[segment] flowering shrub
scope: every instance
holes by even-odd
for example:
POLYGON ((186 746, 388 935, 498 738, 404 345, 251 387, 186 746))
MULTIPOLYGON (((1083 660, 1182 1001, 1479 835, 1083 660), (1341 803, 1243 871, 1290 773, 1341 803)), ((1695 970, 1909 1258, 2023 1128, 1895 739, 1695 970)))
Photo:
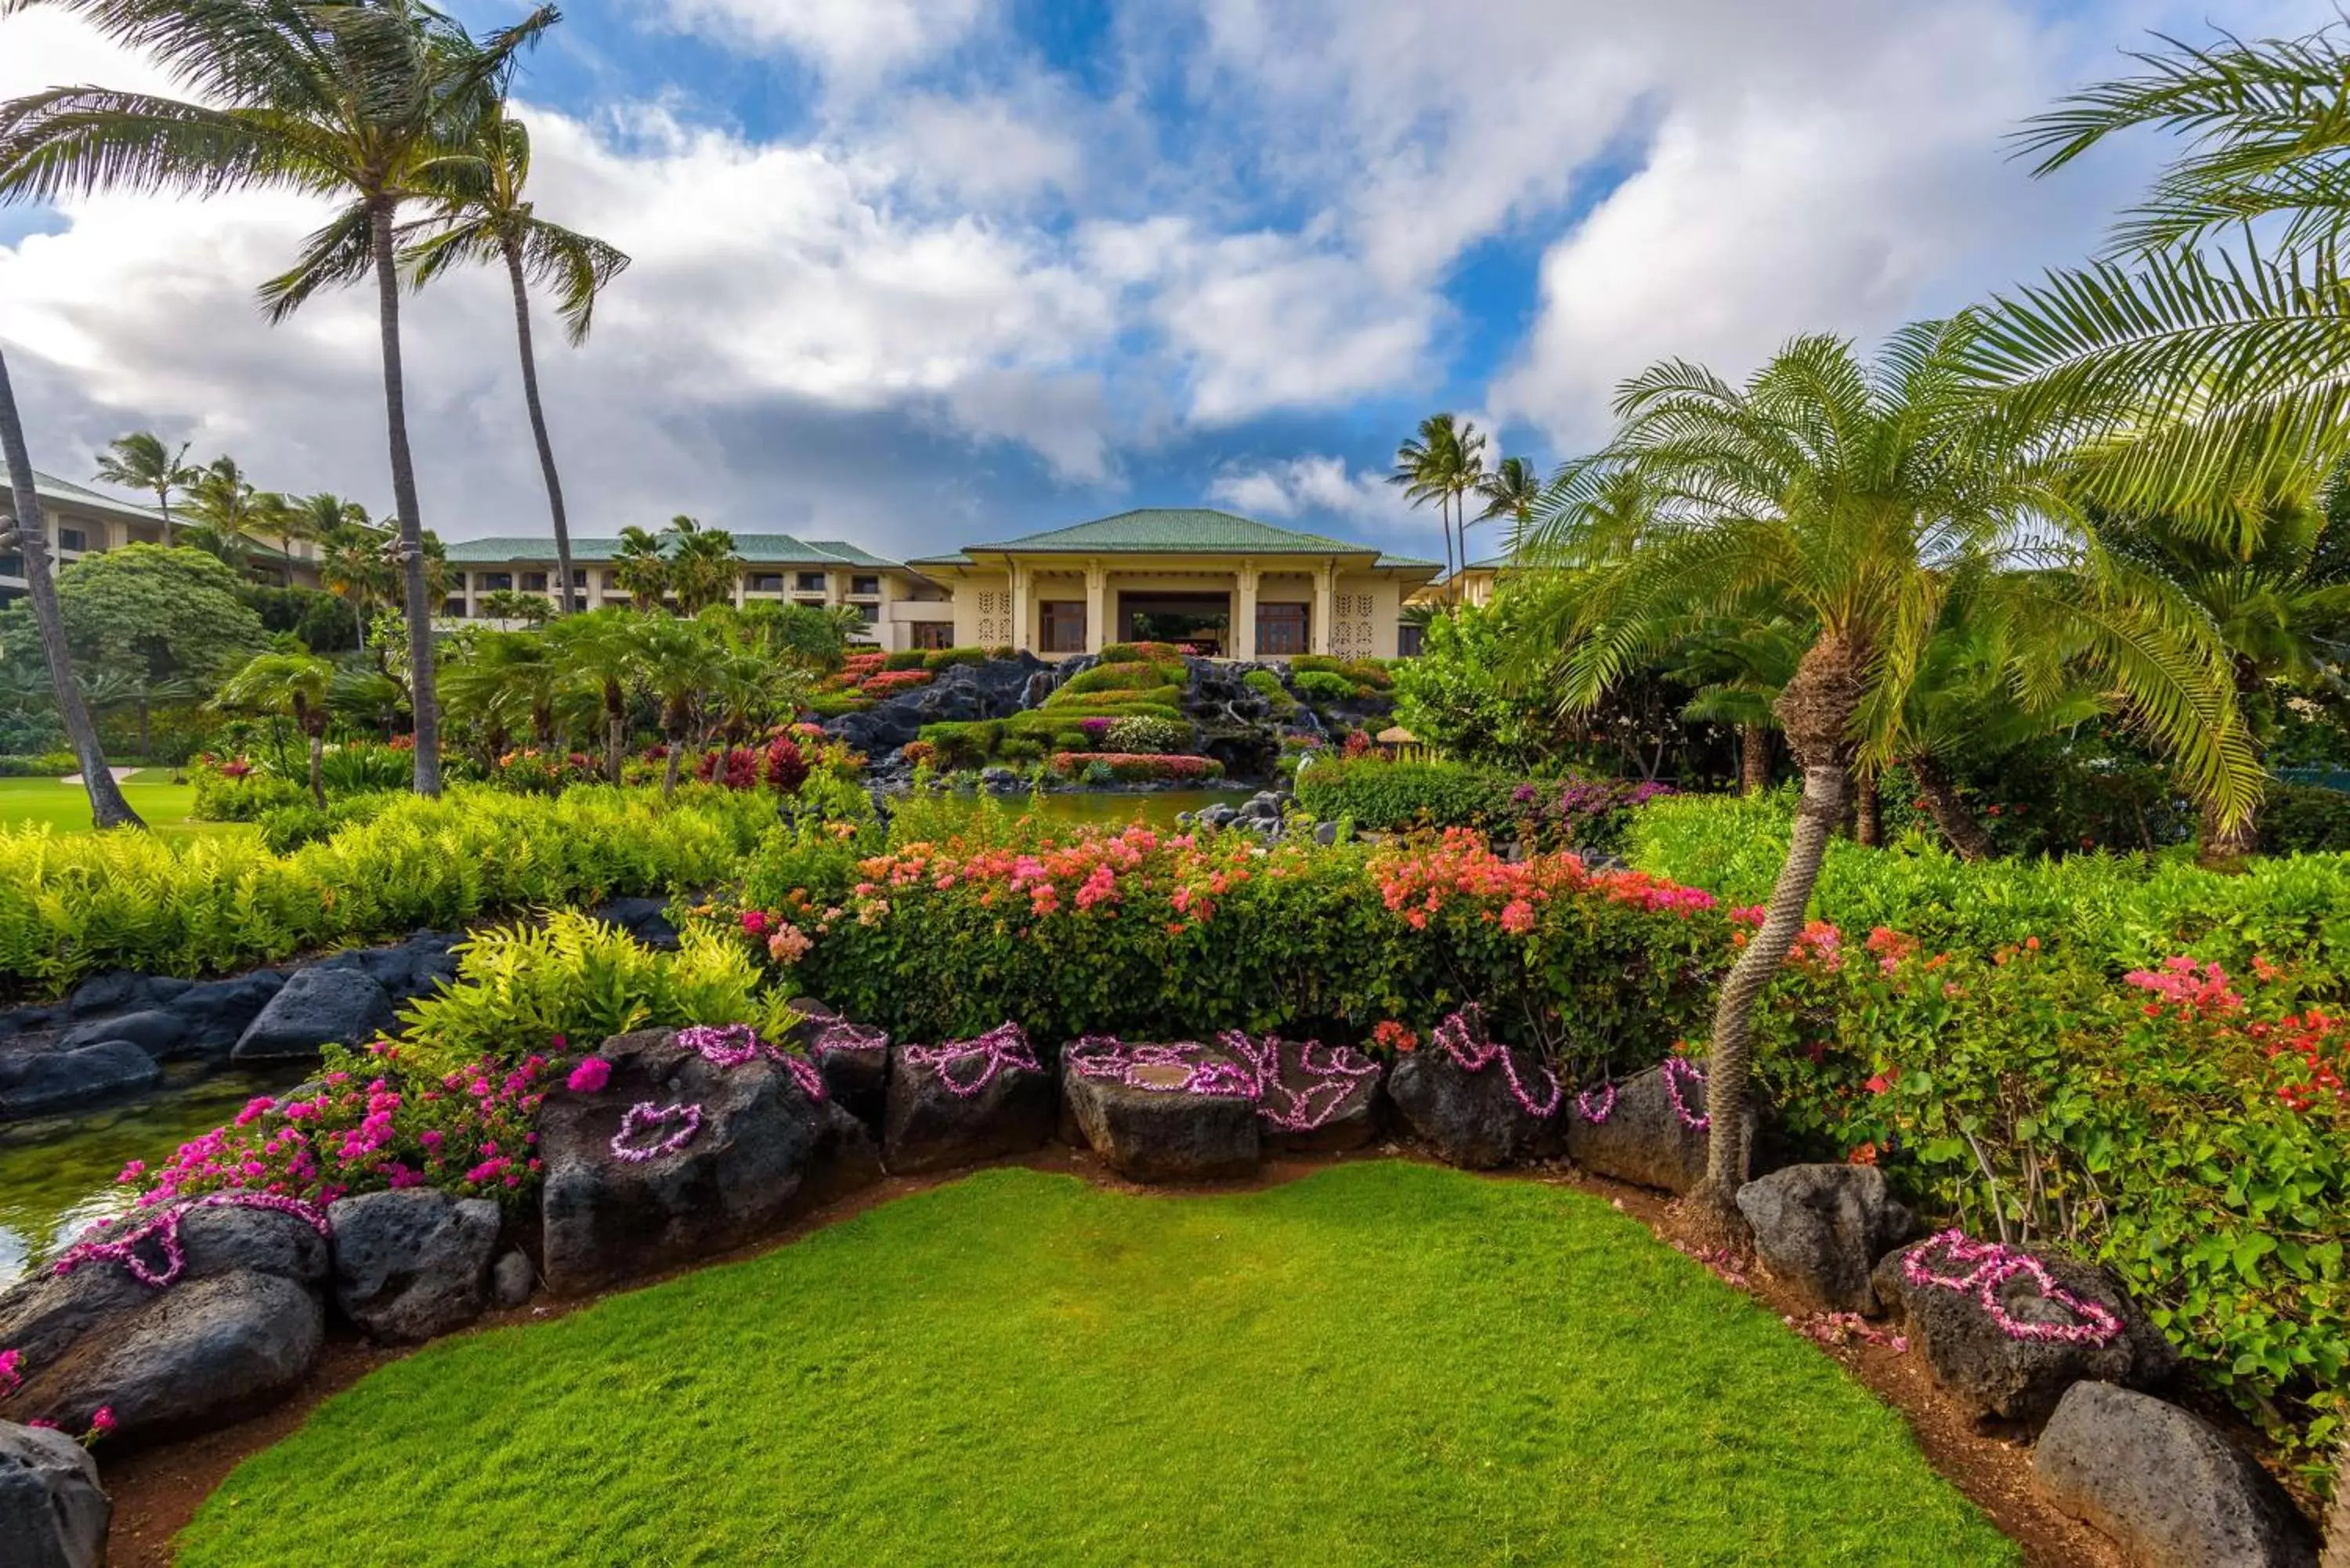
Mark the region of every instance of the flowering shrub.
POLYGON ((1064 777, 1078 777, 1096 768, 1106 770, 1109 777, 1118 782, 1202 781, 1222 777, 1223 766, 1219 760, 1197 755, 1056 752, 1049 761, 1053 772, 1064 777))
POLYGON ((705 752, 696 760, 694 775, 698 782, 717 784, 740 793, 763 786, 780 794, 791 794, 798 790, 810 770, 800 745, 788 735, 778 734, 761 746, 736 746, 705 752))
POLYGON ((1674 791, 1668 785, 1613 779, 1532 780, 1448 760, 1389 761, 1350 744, 1344 757, 1335 762, 1319 761, 1298 774, 1297 794, 1303 808, 1324 820, 1349 817, 1361 830, 1389 831, 1419 827, 1475 827, 1512 836, 1539 849, 1615 847, 1634 809, 1674 791))
POLYGON ((523 794, 555 795, 574 785, 594 784, 602 776, 598 760, 583 753, 558 753, 525 748, 498 756, 487 780, 502 789, 523 794))
POLYGON ((865 679, 860 689, 864 694, 877 700, 929 684, 932 678, 930 670, 920 669, 888 670, 865 679))

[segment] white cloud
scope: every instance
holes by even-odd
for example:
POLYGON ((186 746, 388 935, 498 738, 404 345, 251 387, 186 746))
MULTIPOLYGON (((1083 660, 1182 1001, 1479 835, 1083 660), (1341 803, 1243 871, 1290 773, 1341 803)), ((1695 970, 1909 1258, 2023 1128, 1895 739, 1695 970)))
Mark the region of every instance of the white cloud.
POLYGON ((668 0, 669 14, 679 25, 762 47, 783 47, 805 56, 827 74, 863 84, 954 47, 975 26, 984 10, 984 0, 668 0))

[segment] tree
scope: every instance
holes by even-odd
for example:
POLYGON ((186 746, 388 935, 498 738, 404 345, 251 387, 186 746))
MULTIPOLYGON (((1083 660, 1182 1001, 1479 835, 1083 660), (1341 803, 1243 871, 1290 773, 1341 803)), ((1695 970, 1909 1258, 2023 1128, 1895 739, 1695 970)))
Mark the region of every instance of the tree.
POLYGON ((556 645, 536 632, 484 630, 475 638, 466 657, 448 664, 442 676, 442 693, 455 714, 474 721, 495 733, 525 725, 536 743, 548 748, 559 744, 564 710, 582 687, 556 645))
POLYGON ((1667 644, 1690 615, 1736 616, 1768 599, 1816 628, 1773 707, 1804 776, 1789 851, 1763 916, 1725 980, 1714 1014, 1707 1078, 1711 1127, 1707 1177, 1693 1198, 1702 1217, 1735 1232, 1734 1192, 1744 1178, 1743 1117, 1753 1005, 1800 934, 1827 839, 1845 812, 1854 764, 1875 767, 1936 626, 1954 596, 2002 605, 2028 625, 2064 628, 2067 649, 2124 698, 2145 730, 2173 751, 2188 781, 2231 820, 2246 810, 2261 777, 2210 621, 2177 594, 2104 552, 2008 424, 1990 414, 1965 371, 1973 327, 1964 318, 1905 327, 1866 365, 1846 341, 1824 336, 1795 338, 1740 388, 1688 361, 1663 361, 1624 384, 1616 405, 1620 429, 1606 449, 1563 468, 1528 543, 1536 563, 1579 571, 1524 657, 1555 658, 1563 697, 1585 705, 1667 644), (1602 504, 1611 475, 1637 472, 1655 500, 1628 531, 1602 504))
POLYGON ((640 526, 629 525, 622 528, 614 555, 612 575, 615 587, 629 596, 631 607, 648 612, 663 609, 671 581, 662 537, 640 526))
POLYGON ((167 547, 174 543, 171 502, 172 495, 193 483, 198 471, 183 462, 191 443, 183 441, 175 452, 152 432, 139 431, 118 438, 97 458, 96 481, 154 494, 162 524, 162 542, 167 547))
POLYGON ((1544 486, 1532 462, 1522 456, 1503 457, 1492 471, 1478 480, 1477 492, 1486 502, 1477 517, 1481 521, 1509 519, 1513 535, 1529 524, 1544 486))
POLYGON ((289 715, 308 742, 308 782, 314 802, 322 811, 328 805, 323 784, 323 752, 329 714, 328 697, 337 671, 330 660, 305 653, 266 652, 256 656, 231 677, 214 699, 215 706, 289 715))
POLYGON ((674 793, 683 752, 706 711, 708 691, 726 666, 726 650, 719 636, 697 620, 644 617, 638 621, 639 657, 647 687, 659 706, 660 726, 668 752, 662 785, 664 796, 674 793))
POLYGON ((1710 618, 1690 628, 1681 639, 1669 674, 1698 690, 1683 710, 1684 717, 1734 726, 1739 735, 1741 793, 1751 796, 1770 787, 1777 722, 1773 707, 1813 638, 1812 628, 1763 607, 1752 607, 1740 617, 1710 618))
POLYGON ((294 499, 276 492, 261 492, 253 496, 254 524, 263 536, 277 541, 287 584, 291 585, 295 542, 309 538, 309 520, 305 511, 294 499))
POLYGON ((530 591, 506 589, 491 591, 478 601, 482 612, 490 618, 504 621, 518 621, 536 627, 548 619, 555 607, 546 595, 530 591))
POLYGON ((704 526, 694 518, 681 514, 675 517, 664 534, 671 591, 680 615, 690 618, 712 606, 731 601, 739 580, 742 564, 730 532, 704 526))
POLYGON ((606 767, 610 783, 620 784, 627 738, 629 692, 642 676, 643 642, 636 628, 642 618, 634 610, 610 607, 563 618, 551 625, 544 635, 558 663, 576 680, 593 686, 599 695, 606 723, 606 767))
MULTIPOLYGON (((1458 586, 1453 543, 1453 520, 1466 495, 1477 488, 1483 472, 1482 457, 1486 438, 1471 424, 1450 412, 1440 412, 1423 419, 1415 436, 1400 444, 1389 482, 1401 487, 1415 507, 1436 500, 1444 539, 1447 572, 1457 600, 1458 586)), ((1461 520, 1460 566, 1466 566, 1466 517, 1461 520)))
POLYGON ((350 604, 360 651, 366 651, 366 624, 372 606, 390 598, 398 576, 385 552, 392 539, 365 521, 361 520, 328 530, 321 535, 320 576, 327 589, 350 604))
POLYGON ((0 462, 10 478, 14 522, 0 535, 0 544, 12 546, 23 560, 23 571, 59 713, 70 745, 77 756, 96 829, 146 826, 128 803, 107 765, 95 726, 81 694, 51 572, 46 520, 35 486, 34 472, 5 357, 0 354, 0 462))
MULTIPOLYGON (((549 5, 484 41, 416 0, 49 0, 87 18, 115 41, 146 55, 189 90, 189 99, 81 87, 56 88, 0 106, 0 197, 49 202, 76 192, 176 190, 204 193, 258 186, 338 198, 345 206, 307 241, 296 264, 261 290, 271 320, 283 320, 324 287, 376 280, 391 475, 405 583, 414 735, 414 789, 428 796, 440 791, 432 640, 421 514, 406 425, 395 249, 400 206, 437 193, 438 171, 487 111, 516 56, 558 19, 549 5)), ((0 0, 2 13, 31 0, 0 0)))
POLYGON ((224 455, 196 471, 187 486, 185 543, 213 556, 241 574, 247 559, 246 540, 263 524, 266 512, 255 490, 234 459, 224 455))
POLYGON ((209 685, 257 652, 265 639, 262 619, 239 596, 245 584, 227 566, 199 550, 140 543, 83 556, 56 576, 56 588, 64 626, 78 657, 98 667, 161 680, 183 676, 209 685))
POLYGON ((630 264, 628 255, 604 242, 540 219, 525 194, 532 152, 526 128, 509 112, 502 85, 500 94, 474 128, 463 156, 448 160, 440 167, 444 193, 432 211, 432 232, 404 255, 420 287, 459 264, 502 265, 512 289, 525 399, 548 497, 561 585, 557 614, 568 612, 574 576, 567 516, 557 468, 540 396, 530 317, 530 285, 553 286, 568 340, 575 347, 587 340, 598 296, 630 264))
MULTIPOLYGON (((820 676, 839 670, 846 658, 848 633, 827 610, 816 607, 754 600, 739 609, 730 606, 713 607, 703 618, 723 618, 729 623, 740 641, 769 659, 781 661, 808 674, 820 676)), ((858 634, 868 630, 859 623, 858 634)))

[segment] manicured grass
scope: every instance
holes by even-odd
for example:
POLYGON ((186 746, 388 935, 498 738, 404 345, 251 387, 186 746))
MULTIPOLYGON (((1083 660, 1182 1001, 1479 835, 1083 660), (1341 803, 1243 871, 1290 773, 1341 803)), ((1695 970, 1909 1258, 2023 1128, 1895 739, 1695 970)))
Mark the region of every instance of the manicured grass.
MULTIPOLYGON (((60 834, 91 832, 92 826, 87 794, 80 784, 68 784, 53 780, 13 778, 0 780, 0 827, 17 828, 46 824, 60 834)), ((172 784, 170 769, 143 769, 125 781, 122 787, 129 802, 158 833, 186 834, 251 832, 248 825, 201 822, 191 819, 194 793, 192 784, 172 784)))
POLYGON ((1336 1167, 1276 1190, 1208 1199, 1120 1196, 1046 1173, 999 1168, 874 1210, 755 1260, 613 1299, 551 1323, 447 1340, 370 1375, 229 1477, 182 1537, 182 1564, 1024 1563, 2012 1563, 2019 1553, 1923 1461, 1900 1419, 1781 1324, 1599 1201, 1574 1191, 1382 1161, 1336 1167))

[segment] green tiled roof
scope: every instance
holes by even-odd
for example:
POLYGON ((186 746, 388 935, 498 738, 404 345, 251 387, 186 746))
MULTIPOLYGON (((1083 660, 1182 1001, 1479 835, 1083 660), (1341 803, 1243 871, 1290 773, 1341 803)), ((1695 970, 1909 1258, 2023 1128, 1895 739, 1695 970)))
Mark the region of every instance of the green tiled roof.
MULTIPOLYGON (((888 567, 898 565, 838 542, 810 543, 785 534, 736 534, 733 535, 736 555, 748 566, 888 567)), ((500 565, 514 562, 551 563, 556 559, 554 541, 550 535, 501 536, 446 542, 446 557, 452 564, 500 565)), ((571 542, 571 556, 576 563, 606 563, 616 557, 619 540, 610 537, 575 537, 571 542)))
MULTIPOLYGON (((1280 527, 1232 513, 1204 508, 1141 508, 1084 523, 990 544, 971 545, 956 555, 929 558, 942 564, 968 565, 974 555, 1003 553, 1145 553, 1242 555, 1377 555, 1375 548, 1359 543, 1280 527)), ((1429 565, 1404 557, 1381 556, 1378 565, 1405 566, 1429 565)))
MULTIPOLYGON (((150 505, 120 500, 35 469, 34 479, 36 496, 47 502, 93 508, 151 522, 160 522, 160 514, 150 505)), ((5 501, 10 488, 9 470, 0 462, 0 501, 5 501)))

